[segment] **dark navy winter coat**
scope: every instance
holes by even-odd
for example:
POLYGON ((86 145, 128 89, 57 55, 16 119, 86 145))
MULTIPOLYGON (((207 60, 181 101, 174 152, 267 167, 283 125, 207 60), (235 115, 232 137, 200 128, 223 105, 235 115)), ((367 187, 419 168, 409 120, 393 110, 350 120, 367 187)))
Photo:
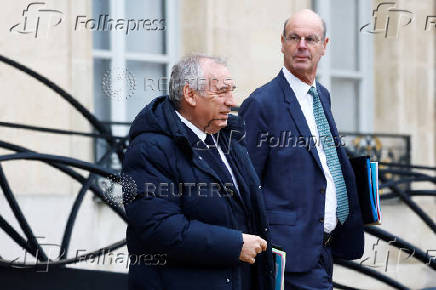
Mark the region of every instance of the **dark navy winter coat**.
MULTIPOLYGON (((136 198, 131 202, 131 188, 123 188, 126 213, 128 218, 127 243, 131 260, 129 267, 129 289, 201 290, 240 289, 240 282, 235 272, 241 263, 239 258, 242 247, 242 233, 235 229, 235 223, 229 200, 230 196, 210 165, 201 157, 193 144, 188 141, 186 128, 175 113, 175 108, 165 95, 156 99, 142 110, 135 119, 130 130, 130 144, 123 161, 122 173, 133 179, 136 184, 136 198), (220 184, 219 190, 210 190, 210 184, 220 184)), ((229 116, 228 126, 220 131, 221 136, 230 141, 230 150, 233 150, 251 194, 252 217, 255 221, 255 233, 268 241, 268 250, 256 257, 256 283, 259 290, 270 290, 272 285, 273 265, 267 224, 260 184, 243 142, 244 130, 239 117, 229 116)))

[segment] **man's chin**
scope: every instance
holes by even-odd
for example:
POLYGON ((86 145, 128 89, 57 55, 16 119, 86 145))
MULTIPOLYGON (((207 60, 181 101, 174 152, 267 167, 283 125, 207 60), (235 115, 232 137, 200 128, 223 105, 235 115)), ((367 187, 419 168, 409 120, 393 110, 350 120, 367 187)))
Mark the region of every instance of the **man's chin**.
POLYGON ((299 76, 305 75, 312 70, 312 68, 309 62, 305 62, 307 63, 294 63, 293 68, 292 66, 292 71, 291 71, 294 75, 299 76))
POLYGON ((309 69, 310 67, 310 62, 307 60, 303 60, 301 61, 296 61, 294 62, 294 66, 293 66, 295 70, 300 71, 305 71, 309 69))
POLYGON ((214 131, 213 135, 214 134, 218 132, 222 129, 226 127, 227 127, 227 119, 221 119, 219 120, 215 120, 215 121, 211 127, 211 131, 214 131))
POLYGON ((227 120, 220 120, 216 119, 211 122, 209 122, 209 124, 204 130, 206 133, 211 134, 215 134, 219 132, 222 129, 226 127, 227 127, 227 120))

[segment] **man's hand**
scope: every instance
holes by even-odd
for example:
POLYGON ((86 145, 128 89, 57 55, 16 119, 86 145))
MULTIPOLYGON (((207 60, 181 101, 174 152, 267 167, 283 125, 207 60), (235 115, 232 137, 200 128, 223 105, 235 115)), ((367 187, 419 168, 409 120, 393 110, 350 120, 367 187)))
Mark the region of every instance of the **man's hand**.
POLYGON ((243 239, 243 245, 239 259, 244 262, 251 263, 249 264, 254 264, 255 262, 255 258, 257 254, 263 252, 261 251, 266 251, 267 247, 267 243, 265 240, 258 236, 243 233, 242 235, 243 239))

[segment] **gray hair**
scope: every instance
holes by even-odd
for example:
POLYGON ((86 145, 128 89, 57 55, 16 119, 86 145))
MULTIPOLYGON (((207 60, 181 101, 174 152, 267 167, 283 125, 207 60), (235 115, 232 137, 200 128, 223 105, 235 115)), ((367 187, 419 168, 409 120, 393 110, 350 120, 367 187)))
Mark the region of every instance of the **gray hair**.
POLYGON ((169 98, 173 103, 175 105, 176 109, 180 108, 180 102, 183 96, 183 89, 186 84, 194 90, 200 91, 201 89, 199 85, 200 80, 205 80, 204 73, 201 66, 201 60, 211 60, 216 63, 226 66, 226 61, 222 59, 217 57, 200 54, 193 54, 183 58, 176 64, 172 68, 169 85, 169 98))
MULTIPOLYGON (((323 18, 320 17, 322 23, 323 29, 323 38, 321 39, 325 39, 326 37, 327 29, 326 24, 323 18)), ((283 37, 286 37, 286 26, 289 20, 289 18, 285 20, 283 28, 283 33, 282 31, 283 37)))

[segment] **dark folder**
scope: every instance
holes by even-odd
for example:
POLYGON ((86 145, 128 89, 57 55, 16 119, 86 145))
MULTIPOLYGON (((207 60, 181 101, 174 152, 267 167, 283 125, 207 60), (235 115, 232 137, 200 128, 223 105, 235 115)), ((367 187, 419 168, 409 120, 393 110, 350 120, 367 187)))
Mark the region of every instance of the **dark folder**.
POLYGON ((351 157, 350 161, 356 178, 356 182, 363 221, 365 225, 377 225, 381 224, 381 217, 380 202, 378 184, 378 162, 370 162, 370 156, 351 157))

